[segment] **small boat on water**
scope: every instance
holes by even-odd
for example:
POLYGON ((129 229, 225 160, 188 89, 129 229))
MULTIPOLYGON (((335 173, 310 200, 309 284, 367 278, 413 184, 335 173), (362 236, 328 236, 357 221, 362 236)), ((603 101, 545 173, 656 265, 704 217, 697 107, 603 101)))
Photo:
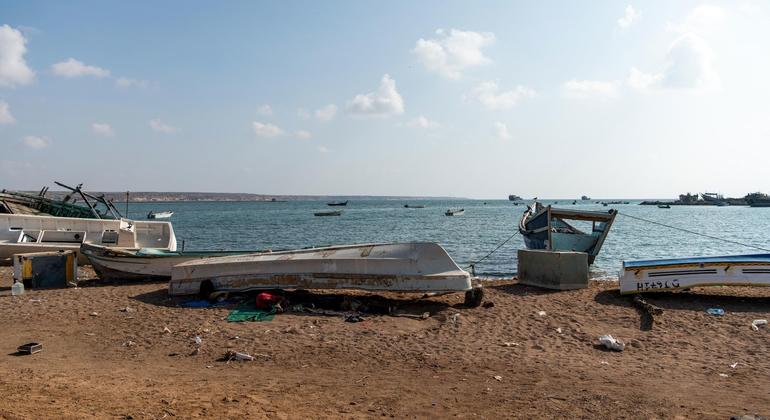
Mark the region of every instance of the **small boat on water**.
POLYGON ((317 216, 341 216, 342 212, 343 211, 338 210, 336 211, 331 211, 315 212, 314 215, 317 216))
POLYGON ((511 195, 509 195, 508 198, 509 201, 521 201, 522 199, 523 198, 517 195, 513 194, 511 195))
POLYGON ((756 254, 754 255, 741 255, 628 261, 623 262, 619 280, 620 294, 682 290, 694 287, 713 286, 770 286, 770 254, 756 254))
POLYGON ((657 207, 661 209, 669 209, 672 207, 668 204, 659 204, 657 207))
POLYGON ((147 215, 147 219, 167 219, 171 217, 174 213, 175 212, 170 211, 166 211, 158 212, 150 211, 147 215))
POLYGON ((472 289, 470 274, 459 267, 441 246, 435 243, 398 243, 350 245, 202 259, 178 264, 172 268, 172 278, 169 284, 169 295, 182 295, 199 294, 206 296, 213 292, 240 292, 265 289, 359 289, 377 291, 422 292, 453 292, 468 291, 472 289))
POLYGON ((754 193, 750 193, 745 196, 745 200, 750 207, 770 207, 770 196, 763 193, 758 192, 754 193))
POLYGON ((452 216, 463 215, 464 213, 464 208, 461 208, 457 209, 448 209, 445 213, 446 216, 452 216))
POLYGON ((170 280, 173 266, 189 261, 226 256, 258 253, 267 251, 172 251, 167 249, 149 248, 122 248, 83 243, 80 247, 80 253, 88 259, 99 278, 103 280, 170 280))
POLYGON ((344 201, 336 202, 330 202, 326 204, 329 206, 345 206, 348 204, 348 200, 344 201))
POLYGON ((426 207, 423 205, 417 205, 411 204, 413 205, 407 204, 406 205, 405 203, 404 208, 421 209, 426 207))
POLYGON ((535 202, 524 213, 519 222, 519 231, 524 239, 525 246, 530 249, 540 249, 552 251, 569 251, 584 252, 588 254, 588 263, 592 264, 602 247, 617 214, 614 208, 606 212, 558 209, 535 202), (571 225, 568 220, 591 222, 591 233, 584 232, 571 225))
POLYGON ((583 195, 581 197, 582 202, 583 201, 589 201, 592 199, 589 196, 583 195))

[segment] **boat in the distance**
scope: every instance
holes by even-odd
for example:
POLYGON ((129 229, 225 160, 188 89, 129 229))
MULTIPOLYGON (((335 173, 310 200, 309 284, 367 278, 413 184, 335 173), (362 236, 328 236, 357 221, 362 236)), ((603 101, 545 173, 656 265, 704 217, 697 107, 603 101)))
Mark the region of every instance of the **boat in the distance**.
POLYGON ((147 215, 147 219, 167 219, 171 217, 174 213, 175 212, 169 211, 164 211, 158 212, 150 211, 147 215))
POLYGON ((589 196, 583 195, 581 197, 582 202, 583 201, 588 201, 592 199, 589 196))
POLYGON ((694 287, 711 286, 770 286, 770 254, 757 254, 755 255, 742 255, 628 261, 623 261, 619 282, 621 294, 683 290, 694 287))
POLYGON ((268 289, 359 289, 377 291, 418 292, 453 292, 468 291, 472 289, 470 274, 459 267, 441 246, 435 243, 397 243, 351 245, 213 258, 182 263, 172 267, 172 278, 169 284, 169 295, 181 295, 200 294, 207 297, 214 292, 239 292, 268 289))
POLYGON ((705 192, 700 194, 703 201, 718 206, 729 206, 729 202, 726 200, 722 194, 716 193, 705 192))
POLYGON ((74 250, 78 255, 78 263, 85 266, 89 263, 88 259, 79 253, 82 243, 129 248, 153 248, 174 251, 177 245, 176 239, 171 223, 160 221, 136 221, 125 219, 88 219, 44 216, 0 214, 0 265, 11 265, 13 254, 65 250, 74 250))
POLYGON ((445 213, 446 216, 454 216, 463 215, 465 210, 463 209, 465 208, 454 208, 456 209, 449 208, 445 213))
POLYGON ((349 201, 347 200, 346 201, 330 202, 326 204, 329 206, 345 206, 347 205, 349 201))
POLYGON ((519 222, 519 231, 524 239, 525 246, 530 249, 539 249, 551 251, 569 251, 584 252, 588 254, 588 263, 592 264, 602 247, 617 214, 614 209, 607 211, 590 211, 558 209, 535 202, 524 213, 519 222), (585 232, 568 223, 567 220, 572 221, 591 222, 590 232, 585 232))
POLYGON ((509 201, 521 201, 522 199, 523 198, 517 195, 513 194, 511 195, 509 195, 508 198, 509 201))
POLYGON ((763 193, 758 192, 754 193, 750 193, 745 196, 745 200, 750 207, 770 207, 770 196, 763 193))
POLYGON ((404 208, 421 209, 426 207, 423 205, 406 204, 405 203, 404 208))
POLYGON ((336 210, 338 211, 330 211, 316 212, 315 211, 314 216, 340 216, 342 215, 342 211, 340 210, 336 210))
POLYGON ((661 209, 669 209, 671 208, 670 204, 658 204, 658 206, 657 207, 661 209))
POLYGON ((173 266, 189 261, 226 256, 259 253, 268 251, 182 251, 154 248, 123 248, 84 243, 80 248, 80 253, 88 259, 99 278, 103 280, 170 280, 173 266))

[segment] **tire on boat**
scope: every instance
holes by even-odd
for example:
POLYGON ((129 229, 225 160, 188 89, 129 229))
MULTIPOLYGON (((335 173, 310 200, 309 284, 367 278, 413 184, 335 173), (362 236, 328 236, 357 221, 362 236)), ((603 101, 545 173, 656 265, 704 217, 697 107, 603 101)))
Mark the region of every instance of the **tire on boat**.
POLYGON ((468 307, 474 308, 480 306, 483 300, 484 296, 484 291, 482 287, 474 286, 472 289, 465 292, 465 296, 464 305, 468 307))

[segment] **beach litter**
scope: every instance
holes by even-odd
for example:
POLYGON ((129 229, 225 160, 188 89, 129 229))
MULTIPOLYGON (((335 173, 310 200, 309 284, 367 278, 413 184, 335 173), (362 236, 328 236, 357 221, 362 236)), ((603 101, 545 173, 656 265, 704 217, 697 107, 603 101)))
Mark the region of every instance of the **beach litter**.
POLYGON ((165 327, 164 327, 162 332, 165 333, 171 333, 171 331, 167 326, 165 327))
POLYGON ((225 360, 230 361, 234 360, 241 361, 254 361, 255 357, 247 353, 244 353, 232 351, 227 351, 224 356, 225 360))
POLYGON ((34 342, 30 342, 32 343, 27 343, 22 345, 17 348, 17 352, 21 354, 29 354, 29 355, 37 353, 41 351, 42 351, 42 344, 34 342))
POLYGON ((356 314, 349 314, 345 316, 344 321, 353 323, 362 322, 366 320, 365 318, 360 315, 356 314))
POLYGON ((725 378, 729 377, 729 375, 728 374, 720 373, 719 376, 725 378))
POLYGON ((626 345, 621 341, 615 338, 610 335, 601 335, 598 339, 601 344, 605 347, 610 350, 617 351, 623 351, 626 345))
POLYGON ((730 367, 734 369, 738 366, 738 362, 736 362, 734 363, 729 365, 730 367))
POLYGON ((500 382, 502 381, 502 376, 498 375, 496 375, 492 377, 494 378, 494 379, 500 382))
POLYGON ((546 311, 541 311, 543 310, 539 311, 538 310, 537 314, 542 317, 547 315, 546 311))
POLYGON ((768 323, 769 322, 765 319, 755 319, 754 321, 753 319, 751 326, 752 330, 757 331, 760 329, 758 327, 761 325, 767 325, 768 323))
POLYGON ((135 312, 135 309, 134 309, 130 307, 125 307, 120 309, 120 312, 127 312, 125 313, 135 312))
POLYGON ((508 347, 519 346, 519 343, 515 342, 505 342, 502 344, 504 347, 508 347))
POLYGON ((99 314, 98 312, 97 312, 93 312, 88 315, 95 317, 100 315, 99 314))
POLYGON ((230 312, 226 319, 229 322, 235 322, 254 321, 258 322, 265 321, 272 321, 276 312, 275 306, 271 309, 264 309, 258 308, 255 301, 247 300, 230 312))
POLYGON ((717 316, 723 316, 725 313, 723 309, 719 308, 710 308, 705 311, 710 315, 717 316))

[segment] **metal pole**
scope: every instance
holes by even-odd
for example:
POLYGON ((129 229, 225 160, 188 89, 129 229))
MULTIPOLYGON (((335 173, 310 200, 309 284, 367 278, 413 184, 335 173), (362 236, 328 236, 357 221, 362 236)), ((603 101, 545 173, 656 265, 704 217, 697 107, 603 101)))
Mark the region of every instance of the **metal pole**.
POLYGON ((129 218, 128 211, 129 192, 130 191, 126 191, 126 204, 125 217, 128 218, 129 218))

